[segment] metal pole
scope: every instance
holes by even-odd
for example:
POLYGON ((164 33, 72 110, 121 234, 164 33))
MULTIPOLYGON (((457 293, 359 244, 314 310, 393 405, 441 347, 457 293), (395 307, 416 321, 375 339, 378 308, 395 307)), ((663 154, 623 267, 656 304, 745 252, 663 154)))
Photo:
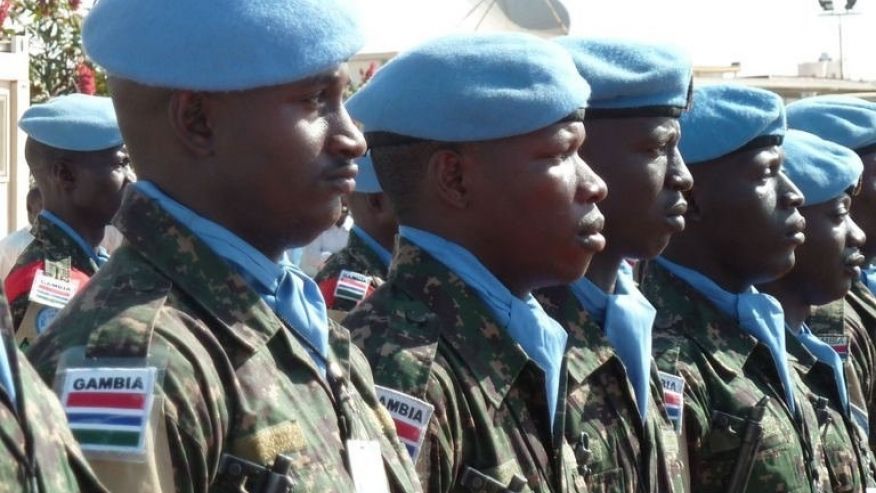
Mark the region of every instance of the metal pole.
POLYGON ((844 81, 844 60, 843 41, 843 37, 842 20, 845 14, 839 13, 837 14, 838 22, 839 51, 839 69, 840 79, 844 81))

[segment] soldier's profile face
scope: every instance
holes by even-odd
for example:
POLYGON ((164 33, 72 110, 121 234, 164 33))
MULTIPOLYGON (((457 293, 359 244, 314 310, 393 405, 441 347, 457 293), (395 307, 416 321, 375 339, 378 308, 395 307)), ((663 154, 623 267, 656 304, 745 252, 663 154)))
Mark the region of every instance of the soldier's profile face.
POLYGON ((470 157, 475 162, 469 186, 474 187, 472 212, 481 215, 482 235, 490 250, 490 261, 486 262, 500 279, 521 278, 527 290, 546 285, 571 282, 582 275, 594 254, 605 246, 601 233, 604 219, 596 204, 605 197, 605 184, 578 155, 578 149, 586 137, 582 122, 562 122, 528 134, 478 144, 470 157))
POLYGON ((676 118, 664 117, 640 117, 634 118, 594 119, 586 121, 587 139, 581 149, 581 155, 596 173, 605 180, 610 191, 606 199, 599 206, 606 218, 605 233, 608 249, 626 258, 651 258, 659 254, 666 246, 672 234, 683 230, 685 224, 683 216, 688 206, 682 194, 691 188, 692 179, 677 147, 680 136, 680 126, 676 118))
POLYGON ((796 266, 781 280, 787 286, 800 292, 808 305, 821 305, 842 298, 851 287, 853 280, 860 276, 860 267, 864 260, 859 250, 865 240, 864 234, 853 220, 849 213, 853 199, 847 194, 843 194, 839 197, 816 205, 802 207, 800 211, 806 219, 806 242, 796 249, 796 266))
POLYGON ((864 171, 862 175, 861 189, 858 195, 854 199, 852 205, 852 215, 857 224, 860 226, 869 239, 862 249, 866 257, 869 259, 876 257, 876 151, 861 156, 864 166, 864 171))
POLYGON ((120 146, 99 151, 70 153, 71 166, 76 169, 77 177, 76 187, 72 192, 72 204, 103 224, 108 224, 120 206, 123 191, 125 186, 133 180, 133 175, 127 155, 120 146))
POLYGON ((352 160, 365 152, 364 137, 353 123, 344 107, 342 97, 348 78, 345 64, 299 82, 241 92, 214 95, 218 102, 211 117, 214 123, 216 154, 222 156, 223 165, 214 171, 223 175, 217 180, 224 188, 221 196, 227 199, 229 214, 238 215, 233 221, 245 238, 265 239, 266 244, 281 244, 287 247, 305 245, 337 220, 341 212, 341 196, 353 192, 356 168, 352 160))
POLYGON ((747 284, 763 283, 777 278, 789 271, 794 265, 794 251, 804 240, 803 230, 805 221, 796 208, 802 205, 802 194, 782 171, 783 152, 779 146, 772 146, 739 152, 692 168, 695 183, 694 194, 700 222, 698 226, 708 239, 709 254, 717 256, 726 271, 735 273, 739 282, 747 284))

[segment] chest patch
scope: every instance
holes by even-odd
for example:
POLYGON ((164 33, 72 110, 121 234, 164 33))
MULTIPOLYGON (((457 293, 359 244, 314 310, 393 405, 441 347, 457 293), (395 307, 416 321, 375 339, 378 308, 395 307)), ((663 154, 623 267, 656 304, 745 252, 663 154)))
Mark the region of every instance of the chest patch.
POLYGON ((352 301, 358 303, 365 299, 368 294, 371 282, 371 277, 355 272, 346 270, 342 270, 339 275, 334 294, 335 298, 352 301))
POLYGON ((407 450, 413 462, 416 463, 426 432, 429 422, 435 407, 424 401, 389 388, 375 385, 376 394, 381 404, 386 408, 393 420, 398 437, 407 450))
POLYGON ((670 420, 675 428, 676 432, 680 433, 683 421, 684 399, 684 388, 685 382, 683 377, 660 371, 658 372, 661 385, 663 389, 664 404, 670 420))
POLYGON ((850 350, 850 337, 843 335, 820 335, 819 338, 825 343, 831 346, 837 353, 843 361, 847 361, 850 350))
POLYGON ((44 305, 54 308, 59 309, 63 308, 76 293, 79 286, 79 281, 75 279, 65 280, 59 279, 48 275, 42 270, 37 270, 29 295, 29 300, 44 305))

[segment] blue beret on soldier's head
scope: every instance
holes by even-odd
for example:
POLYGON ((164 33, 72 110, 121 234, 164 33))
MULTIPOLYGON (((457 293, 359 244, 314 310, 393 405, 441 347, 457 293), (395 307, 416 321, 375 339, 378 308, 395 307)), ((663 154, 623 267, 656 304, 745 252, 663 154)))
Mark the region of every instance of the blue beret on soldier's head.
POLYGON ((803 193, 806 206, 816 205, 840 196, 843 192, 857 184, 863 171, 863 163, 859 156, 851 149, 823 139, 813 134, 798 130, 789 129, 785 136, 783 147, 784 153, 783 170, 803 193))
POLYGON ((151 86, 208 91, 234 91, 294 82, 335 67, 356 53, 364 45, 364 39, 348 0, 99 0, 82 26, 85 53, 111 75, 151 86))
POLYGON ((356 177, 356 181, 355 192, 369 194, 382 193, 383 191, 375 171, 372 160, 369 153, 355 160, 358 167, 358 173, 356 177))
POLYGON ((682 136, 679 145, 680 152, 688 166, 712 160, 742 150, 780 144, 786 130, 786 116, 782 99, 774 93, 761 89, 735 84, 717 84, 695 88, 691 108, 681 116, 680 123, 682 136))
POLYGON ((432 40, 398 56, 380 69, 368 83, 348 100, 347 107, 352 116, 363 123, 367 130, 366 137, 372 147, 382 145, 374 136, 386 133, 425 140, 448 142, 466 142, 496 139, 529 133, 555 123, 585 107, 590 93, 589 85, 579 75, 569 54, 558 45, 528 34, 516 33, 450 35, 432 40))
POLYGON ((678 116, 688 106, 692 84, 692 62, 686 53, 670 46, 624 40, 602 39, 568 36, 554 40, 571 53, 579 72, 589 83, 592 91, 588 105, 587 118, 601 117, 678 116))
POLYGON ((118 125, 112 102, 109 98, 82 94, 70 94, 51 99, 46 103, 34 105, 24 112, 19 122, 19 127, 32 139, 46 145, 59 149, 75 151, 93 151, 107 149, 122 145, 123 141, 118 125))
POLYGON ((813 133, 822 138, 862 153, 876 151, 876 103, 855 97, 830 95, 806 98, 787 105, 788 123, 789 127, 813 133))

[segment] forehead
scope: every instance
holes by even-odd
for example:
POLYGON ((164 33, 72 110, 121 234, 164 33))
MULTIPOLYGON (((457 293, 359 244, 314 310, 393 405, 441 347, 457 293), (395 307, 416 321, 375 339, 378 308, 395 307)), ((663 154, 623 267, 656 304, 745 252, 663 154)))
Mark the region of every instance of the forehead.
POLYGON ((600 132, 600 138, 618 140, 640 137, 644 138, 651 137, 659 138, 680 133, 679 118, 664 116, 647 116, 645 117, 603 118, 587 119, 585 125, 588 132, 600 132))

